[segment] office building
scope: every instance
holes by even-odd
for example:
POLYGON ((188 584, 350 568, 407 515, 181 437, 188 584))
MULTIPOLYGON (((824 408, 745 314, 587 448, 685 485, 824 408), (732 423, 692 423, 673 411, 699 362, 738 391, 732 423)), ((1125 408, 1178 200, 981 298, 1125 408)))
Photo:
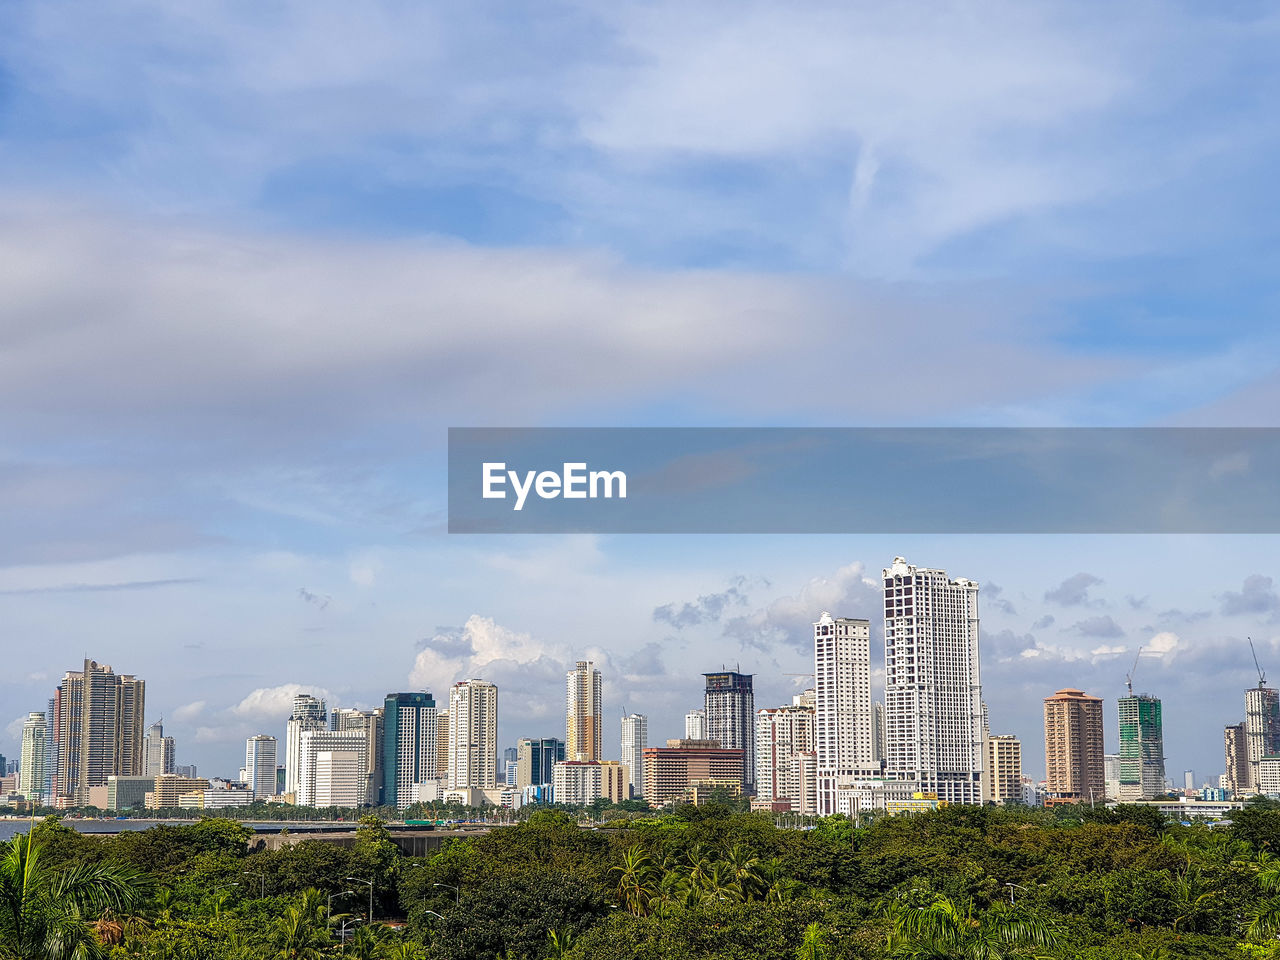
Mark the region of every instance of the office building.
POLYGON ((688 712, 685 716, 685 740, 704 740, 708 738, 707 734, 706 709, 698 708, 688 712))
POLYGON ((175 747, 174 738, 164 736, 162 721, 158 721, 149 727, 146 732, 144 748, 145 757, 143 775, 152 777, 175 772, 175 747))
POLYGON ((1156 697, 1129 694, 1118 699, 1119 747, 1119 800, 1127 802, 1154 798, 1166 792, 1162 734, 1161 701, 1156 697))
POLYGON ((917 567, 896 556, 891 567, 883 569, 886 682, 886 777, 916 783, 921 792, 937 795, 939 802, 955 804, 982 804, 983 749, 979 647, 978 583, 962 578, 950 579, 944 570, 917 567))
POLYGON ((321 731, 327 729, 327 708, 324 701, 308 694, 296 694, 294 698, 290 717, 286 724, 286 754, 284 760, 286 773, 285 792, 296 795, 300 790, 300 780, 302 767, 301 742, 302 733, 310 731, 321 731))
POLYGON ((1046 789, 1051 800, 1095 803, 1105 799, 1104 743, 1102 702, 1100 698, 1089 696, 1077 689, 1067 688, 1044 700, 1044 718, 1046 769, 1046 789))
POLYGON ((44 803, 46 787, 46 770, 47 724, 46 714, 39 712, 30 712, 23 725, 21 737, 21 749, 19 765, 19 781, 20 789, 29 801, 38 806, 44 803))
POLYGON ((322 729, 302 731, 300 735, 300 769, 295 802, 300 806, 326 807, 331 806, 357 807, 364 804, 367 793, 367 732, 363 730, 336 731, 322 729), (359 790, 352 787, 352 777, 358 774, 361 781, 359 790), (354 765, 346 754, 358 755, 354 765))
POLYGON ((602 677, 592 661, 577 661, 575 668, 566 675, 566 752, 569 759, 580 761, 603 760, 602 715, 602 677))
POLYGON ((788 801, 776 809, 800 810, 807 785, 803 761, 797 762, 797 757, 814 755, 814 708, 794 703, 789 706, 757 710, 755 795, 759 801, 788 801))
POLYGON ((144 774, 143 713, 145 706, 145 683, 131 675, 117 675, 110 666, 85 659, 82 671, 66 673, 56 693, 57 793, 71 803, 88 804, 88 789, 105 786, 109 776, 135 776, 144 774))
POLYGON ((155 778, 142 776, 130 777, 113 776, 108 778, 105 809, 118 812, 144 808, 146 804, 146 795, 155 790, 155 778))
POLYGON ((699 785, 709 789, 725 789, 731 792, 741 792, 743 788, 744 751, 740 748, 724 748, 714 741, 668 740, 666 747, 648 747, 643 752, 645 771, 644 797, 650 806, 656 808, 686 799, 691 789, 699 785))
POLYGON ((247 739, 246 744, 245 769, 245 781, 254 798, 264 800, 276 795, 277 779, 277 757, 278 741, 274 736, 258 735, 247 739))
POLYGON ((815 676, 813 746, 817 756, 818 811, 826 816, 836 812, 835 796, 838 786, 879 775, 879 764, 875 756, 874 712, 870 682, 870 622, 864 619, 834 618, 825 611, 813 625, 815 676))
POLYGON ((514 787, 517 781, 518 767, 518 749, 514 747, 509 747, 504 749, 499 771, 500 773, 499 782, 504 785, 514 787))
POLYGON ((152 789, 145 793, 145 805, 147 809, 159 809, 179 806, 179 798, 184 794, 208 789, 209 781, 203 778, 190 778, 171 773, 154 778, 152 789))
POLYGON ((380 805, 384 779, 383 760, 385 749, 385 706, 374 710, 337 709, 332 712, 331 729, 340 732, 362 731, 366 736, 367 750, 365 761, 367 780, 363 804, 374 806, 380 805))
POLYGON ((717 742, 722 749, 742 750, 744 767, 741 776, 744 793, 754 794, 756 722, 752 675, 724 670, 705 674, 705 696, 704 705, 707 721, 707 739, 717 742))
POLYGON ((587 805, 604 798, 613 804, 629 798, 631 776, 626 764, 617 761, 568 761, 555 763, 552 773, 552 800, 556 804, 587 805))
POLYGON ((1247 794, 1251 789, 1251 783, 1248 754, 1246 727, 1244 721, 1231 725, 1227 725, 1224 730, 1224 748, 1225 770, 1221 786, 1231 791, 1234 797, 1247 794))
POLYGON ((448 782, 449 772, 450 712, 446 709, 438 713, 437 722, 437 761, 435 778, 444 783, 448 782))
POLYGON ((554 764, 566 760, 566 746, 564 741, 553 738, 522 738, 517 743, 517 762, 516 787, 522 790, 526 788, 552 784, 554 764))
POLYGON ((450 690, 449 713, 449 789, 493 789, 496 785, 497 729, 497 687, 492 683, 479 678, 455 683, 450 690))
POLYGON ((1001 805, 1022 803, 1022 789, 1021 744, 1015 736, 1009 735, 988 736, 986 743, 987 752, 985 765, 987 788, 986 801, 1001 805))
POLYGON ((646 715, 632 714, 623 718, 621 724, 621 759, 629 770, 631 795, 637 797, 643 794, 644 773, 643 768, 643 751, 648 745, 648 719, 646 715))
POLYGON ((1249 788, 1257 788, 1259 784, 1259 764, 1262 757, 1277 755, 1280 751, 1280 692, 1260 682, 1258 686, 1245 691, 1245 701, 1246 709, 1245 728, 1249 768, 1249 788))
POLYGON ((381 804, 405 810, 412 802, 413 789, 416 784, 440 779, 438 757, 440 719, 435 701, 430 692, 389 693, 385 698, 382 714, 383 738, 381 767, 382 773, 381 804))

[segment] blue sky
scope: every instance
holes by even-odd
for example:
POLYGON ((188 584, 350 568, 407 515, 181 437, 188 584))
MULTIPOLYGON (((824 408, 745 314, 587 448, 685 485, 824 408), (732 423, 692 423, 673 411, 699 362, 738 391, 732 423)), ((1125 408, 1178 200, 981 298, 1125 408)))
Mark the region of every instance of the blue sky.
MULTIPOLYGON (((610 669, 609 706, 650 712, 655 739, 675 733, 703 669, 738 660, 761 674, 804 672, 804 625, 822 612, 875 615, 860 583, 897 554, 984 582, 986 695, 999 727, 1023 736, 1030 770, 1039 773, 1039 697, 1070 684, 1113 698, 1139 644, 1167 634, 1142 661, 1152 692, 1166 697, 1170 768, 1220 771, 1220 724, 1238 719, 1250 661, 1236 656, 1247 633, 1280 662, 1273 538, 647 537, 450 538, 443 533, 445 429, 452 425, 1276 425, 1280 399, 1275 267, 1278 245, 1276 14, 1263 4, 607 4, 513 5, 14 3, 0 11, 0 471, 0 727, 43 704, 54 681, 86 653, 147 678, 150 713, 165 715, 184 761, 232 774, 244 735, 280 731, 291 684, 325 689, 344 705, 480 672, 502 684, 503 739, 556 731, 563 665, 593 650, 610 669), (738 591, 678 628, 653 612, 726 593, 738 591), (1081 573, 1092 586, 1072 604, 1046 597, 1081 573)), ((761 681, 762 699, 787 695, 781 680, 761 681)))

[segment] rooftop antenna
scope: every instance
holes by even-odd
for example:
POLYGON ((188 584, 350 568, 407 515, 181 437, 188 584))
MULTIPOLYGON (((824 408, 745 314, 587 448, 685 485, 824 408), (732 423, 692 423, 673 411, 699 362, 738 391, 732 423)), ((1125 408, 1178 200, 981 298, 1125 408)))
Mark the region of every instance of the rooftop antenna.
POLYGON ((1259 676, 1259 681, 1258 686, 1260 690, 1265 685, 1266 679, 1265 674, 1259 664, 1251 637, 1247 637, 1253 657, 1255 663, 1255 667, 1259 676))
POLYGON ((1136 670, 1143 647, 1139 647, 1137 654, 1136 654, 1133 666, 1130 671, 1126 676, 1126 683, 1129 696, 1133 696, 1132 677, 1136 670))

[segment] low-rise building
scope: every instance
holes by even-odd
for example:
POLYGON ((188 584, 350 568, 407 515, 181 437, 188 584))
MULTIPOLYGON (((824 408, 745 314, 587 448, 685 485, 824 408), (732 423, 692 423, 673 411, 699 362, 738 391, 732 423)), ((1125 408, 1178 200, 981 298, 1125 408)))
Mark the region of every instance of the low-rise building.
POLYGON ((645 749, 645 782, 644 799, 654 808, 684 799, 691 786, 700 781, 735 782, 740 792, 743 788, 743 767, 745 752, 741 749, 721 747, 715 740, 667 740, 667 747, 650 747, 645 749))

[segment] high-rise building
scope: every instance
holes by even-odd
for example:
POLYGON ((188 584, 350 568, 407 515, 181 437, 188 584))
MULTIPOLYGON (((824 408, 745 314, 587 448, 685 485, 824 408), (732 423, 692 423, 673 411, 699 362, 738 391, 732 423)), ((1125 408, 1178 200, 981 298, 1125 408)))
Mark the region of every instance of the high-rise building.
POLYGON ((873 704, 874 758, 877 764, 883 766, 886 756, 885 713, 884 703, 878 701, 873 704))
POLYGON ((685 740, 703 740, 708 739, 706 711, 702 708, 697 708, 687 713, 685 717, 685 740))
POLYGON ((997 735, 986 738, 987 801, 1002 805, 1009 804, 1021 804, 1022 798, 1021 743, 1014 735, 997 735))
POLYGON ((61 698, 61 686, 55 690, 54 697, 49 699, 46 714, 45 780, 44 796, 45 802, 52 803, 55 798, 66 794, 58 789, 59 779, 59 769, 60 733, 59 722, 61 698))
POLYGON ((331 719, 331 729, 341 732, 360 731, 366 734, 367 750, 365 765, 367 773, 365 804, 376 807, 380 803, 384 777, 383 766, 384 743, 385 739, 384 708, 376 708, 368 711, 348 708, 334 710, 331 719))
POLYGON ((918 782, 920 791, 937 794, 939 801, 956 804, 982 804, 982 743, 979 643, 978 583, 962 578, 950 579, 944 570, 920 568, 896 556, 891 567, 883 569, 886 682, 886 773, 891 779, 918 782))
POLYGON ((566 674, 566 752, 570 760, 589 761, 603 760, 602 715, 602 677, 592 661, 578 661, 574 670, 566 674))
POLYGON ((450 715, 449 772, 448 789, 491 788, 496 787, 497 725, 497 687, 491 682, 479 679, 456 682, 450 690, 449 711, 450 715))
POLYGON ((364 730, 333 731, 326 729, 307 729, 300 733, 300 768, 296 799, 297 805, 321 807, 327 806, 360 807, 366 802, 367 790, 368 733, 364 730))
POLYGON ((874 716, 870 680, 870 622, 864 619, 834 618, 825 611, 814 624, 815 702, 813 744, 817 759, 818 809, 824 816, 836 813, 836 787, 880 775, 879 764, 875 756, 874 716))
POLYGON ((509 747, 504 749, 499 771, 499 783, 509 786, 515 786, 518 772, 518 749, 514 747, 509 747))
POLYGON ((265 799, 275 795, 277 784, 277 756, 278 742, 275 737, 264 735, 257 735, 246 740, 245 773, 245 781, 255 799, 265 799))
POLYGON ((744 793, 754 794, 756 722, 753 688, 753 675, 724 670, 705 674, 705 708, 707 721, 707 739, 718 742, 722 748, 742 750, 744 763, 742 778, 744 793))
POLYGON ((626 765, 629 771, 631 796, 638 797, 643 794, 644 784, 643 751, 648 745, 648 719, 646 715, 632 714, 623 718, 621 722, 621 762, 626 765))
POLYGON ((439 718, 435 700, 429 692, 390 693, 385 698, 382 718, 383 728, 381 803, 403 809, 411 805, 414 785, 439 778, 438 751, 439 718))
POLYGON ((1251 788, 1247 742, 1246 727, 1244 721, 1236 724, 1226 726, 1224 732, 1224 747, 1225 769, 1223 787, 1232 791, 1234 797, 1248 793, 1251 788))
POLYGON ((1195 780, 1195 774, 1193 770, 1185 770, 1183 773, 1183 786, 1184 790, 1192 790, 1196 789, 1195 780))
POLYGON ((1120 793, 1120 759, 1118 754, 1104 754, 1103 760, 1104 770, 1104 792, 1107 800, 1118 800, 1120 793))
POLYGON ((564 741, 553 738, 521 738, 517 744, 517 763, 516 786, 520 789, 552 783, 554 764, 566 760, 566 746, 564 741))
POLYGON ((135 776, 144 774, 143 711, 145 707, 145 683, 131 675, 117 675, 110 666, 85 659, 82 670, 65 674, 56 694, 57 776, 57 794, 81 805, 87 804, 89 788, 106 786, 108 776, 135 776))
POLYGON ((628 799, 630 792, 630 774, 626 765, 618 761, 564 761, 554 764, 552 783, 552 800, 558 804, 589 804, 599 799, 606 799, 613 803, 628 799))
POLYGON ((723 748, 714 741, 668 740, 665 747, 647 747, 643 753, 646 773, 644 797, 651 807, 657 808, 671 802, 683 800, 692 788, 723 789, 733 792, 740 792, 743 786, 744 750, 723 748))
POLYGON ((46 715, 41 712, 31 712, 24 722, 22 730, 19 772, 19 786, 28 800, 37 805, 43 804, 46 793, 46 766, 47 724, 46 715))
POLYGON ((1162 736, 1161 701, 1156 697, 1129 694, 1118 699, 1120 779, 1120 801, 1151 799, 1165 792, 1165 771, 1162 736))
POLYGON ((815 708, 796 703, 789 706, 757 710, 756 761, 755 783, 757 799, 775 801, 791 800, 793 811, 800 812, 806 785, 803 781, 804 766, 795 762, 797 756, 813 753, 815 708))
POLYGON ((1259 783, 1259 764, 1263 756, 1272 756, 1280 752, 1280 693, 1277 689, 1266 686, 1261 680, 1258 685, 1245 691, 1245 701, 1246 709, 1245 728, 1249 769, 1249 789, 1256 789, 1259 783))
POLYGON ((446 709, 438 713, 437 724, 437 764, 435 778, 447 784, 449 777, 449 768, 450 756, 449 752, 450 732, 450 712, 446 709))
POLYGON ((309 694, 296 694, 294 698, 290 717, 286 724, 286 754, 284 760, 286 772, 285 793, 295 793, 299 791, 302 764, 301 745, 301 737, 304 732, 325 730, 327 726, 327 708, 325 702, 309 694))
POLYGON ((144 764, 143 775, 152 777, 174 772, 175 760, 175 749, 174 738, 164 736, 162 721, 157 721, 147 729, 144 746, 144 764))
POLYGON ((1066 688, 1044 700, 1044 719, 1046 766, 1046 789, 1051 798, 1090 803, 1105 800, 1104 741, 1102 699, 1084 694, 1079 689, 1066 688))

